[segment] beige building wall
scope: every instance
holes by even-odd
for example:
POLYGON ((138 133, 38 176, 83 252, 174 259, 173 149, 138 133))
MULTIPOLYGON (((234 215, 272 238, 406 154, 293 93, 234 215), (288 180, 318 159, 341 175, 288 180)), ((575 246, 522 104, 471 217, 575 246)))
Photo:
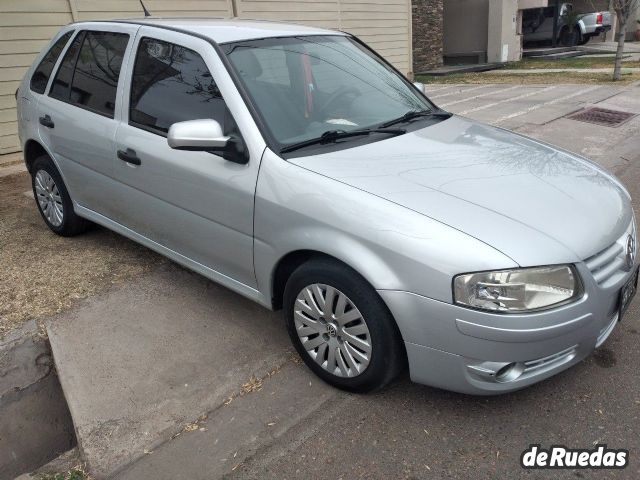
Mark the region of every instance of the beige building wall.
MULTIPOLYGON (((234 13, 243 18, 266 19, 290 22, 343 30, 359 36, 405 74, 410 74, 412 61, 411 24, 411 0, 187 0, 143 0, 146 6, 154 16, 232 17, 234 13)), ((14 152, 20 149, 17 134, 15 92, 21 79, 35 57, 62 26, 74 21, 84 20, 141 17, 142 11, 138 0, 0 0, 0 154, 14 152)))
POLYGON ((473 57, 475 62, 485 62, 487 49, 489 4, 489 0, 444 0, 444 48, 443 53, 445 57, 462 57, 466 56, 473 57))
POLYGON ((499 62, 519 61, 522 57, 522 37, 520 34, 519 21, 521 25, 521 19, 518 14, 519 8, 517 0, 489 0, 488 34, 487 57, 487 61, 492 63, 499 62))
POLYGON ((521 20, 522 10, 528 8, 539 8, 547 6, 550 0, 444 0, 444 49, 445 63, 453 64, 462 63, 474 63, 516 61, 521 59, 522 51, 521 20))
POLYGON ((520 10, 534 8, 541 8, 549 6, 549 0, 518 0, 518 9, 520 10))
POLYGON ((409 73, 412 64, 411 53, 411 0, 321 0, 317 1, 273 0, 237 0, 238 15, 243 18, 262 19, 284 21, 340 30, 356 35, 381 54, 397 68, 405 74, 409 73))

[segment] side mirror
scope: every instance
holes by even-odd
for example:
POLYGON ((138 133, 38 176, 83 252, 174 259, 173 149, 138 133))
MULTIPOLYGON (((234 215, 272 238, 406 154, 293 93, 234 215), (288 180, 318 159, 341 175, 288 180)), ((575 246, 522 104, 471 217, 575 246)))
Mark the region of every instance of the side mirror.
POLYGON ((170 128, 168 132, 167 139, 168 144, 171 148, 181 150, 209 151, 224 149, 229 144, 230 137, 224 136, 221 125, 216 120, 210 119, 199 119, 175 123, 170 128))
POLYGON ((424 83, 418 82, 414 82, 413 84, 418 90, 424 94, 425 92, 425 87, 424 83))

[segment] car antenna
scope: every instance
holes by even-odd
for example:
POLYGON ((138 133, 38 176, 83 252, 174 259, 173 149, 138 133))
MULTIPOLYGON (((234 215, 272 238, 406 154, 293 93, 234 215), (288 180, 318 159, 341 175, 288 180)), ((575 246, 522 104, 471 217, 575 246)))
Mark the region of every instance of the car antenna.
POLYGON ((147 9, 144 4, 142 0, 139 0, 143 10, 145 18, 146 17, 150 17, 151 15, 151 14, 147 9))

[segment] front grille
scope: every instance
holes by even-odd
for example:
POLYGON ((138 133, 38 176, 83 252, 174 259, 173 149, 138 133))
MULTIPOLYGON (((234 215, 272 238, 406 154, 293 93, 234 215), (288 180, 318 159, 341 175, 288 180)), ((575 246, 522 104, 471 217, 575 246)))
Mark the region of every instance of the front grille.
POLYGON ((636 234, 633 221, 630 226, 624 234, 614 243, 603 250, 586 259, 585 263, 598 285, 606 288, 614 284, 622 278, 628 271, 626 263, 626 248, 628 235, 633 232, 634 236, 636 234))
POLYGON ((523 375, 530 375, 544 369, 550 369, 567 362, 574 358, 577 346, 573 346, 555 354, 538 359, 525 362, 525 365, 523 375))
POLYGON ((594 278, 599 285, 603 285, 617 273, 625 273, 621 271, 625 264, 625 261, 622 255, 624 252, 624 248, 620 243, 616 242, 606 249, 591 257, 586 261, 586 265, 593 275, 594 278))

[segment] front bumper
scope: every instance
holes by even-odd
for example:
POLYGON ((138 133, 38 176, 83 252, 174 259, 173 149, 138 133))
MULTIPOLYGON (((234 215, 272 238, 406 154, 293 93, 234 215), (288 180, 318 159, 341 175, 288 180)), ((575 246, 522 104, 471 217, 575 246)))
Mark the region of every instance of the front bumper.
POLYGON ((585 295, 576 302, 555 309, 523 315, 505 315, 473 310, 406 292, 382 290, 378 291, 395 317, 405 342, 412 381, 468 394, 495 394, 517 390, 549 377, 579 362, 605 341, 617 324, 618 295, 621 288, 631 275, 633 270, 605 288, 599 287, 584 264, 577 264, 577 268, 583 280, 585 295), (501 368, 515 363, 510 374, 501 368))

